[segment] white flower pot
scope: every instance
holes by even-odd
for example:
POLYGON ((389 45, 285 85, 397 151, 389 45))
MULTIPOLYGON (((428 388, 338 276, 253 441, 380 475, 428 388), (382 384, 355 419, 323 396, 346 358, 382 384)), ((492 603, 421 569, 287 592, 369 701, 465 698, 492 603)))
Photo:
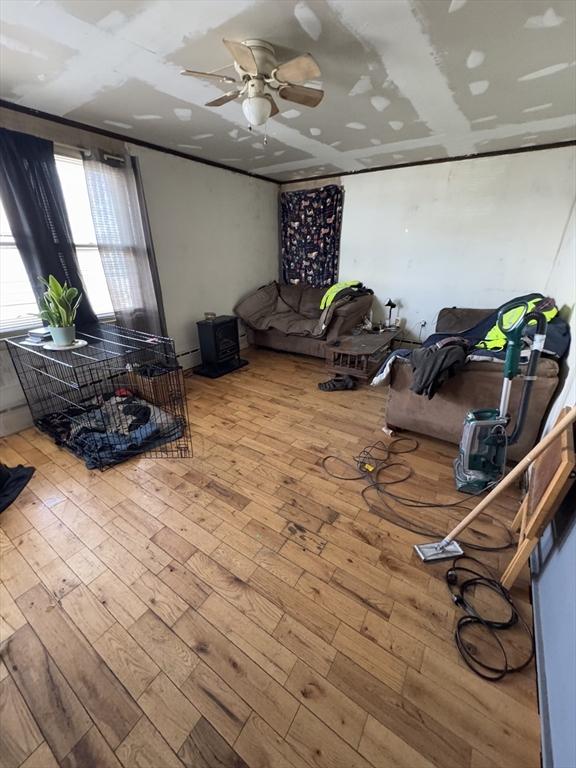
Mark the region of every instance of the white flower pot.
POLYGON ((66 346, 70 346, 74 343, 75 337, 75 325, 71 325, 73 326, 61 327, 48 326, 50 332, 55 345, 64 347, 66 346))

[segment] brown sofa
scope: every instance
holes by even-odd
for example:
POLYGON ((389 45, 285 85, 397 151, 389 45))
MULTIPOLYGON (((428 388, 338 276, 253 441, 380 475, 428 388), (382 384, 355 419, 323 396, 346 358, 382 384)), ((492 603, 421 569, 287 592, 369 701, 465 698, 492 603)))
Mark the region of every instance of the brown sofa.
POLYGON ((326 344, 350 334, 353 328, 362 322, 363 317, 369 313, 373 299, 372 294, 333 302, 328 310, 320 310, 320 302, 325 290, 301 285, 284 285, 274 282, 260 288, 243 299, 235 306, 234 311, 242 320, 247 327, 249 342, 258 346, 324 358, 326 344))
MULTIPOLYGON (((456 444, 460 442, 464 417, 469 410, 498 406, 502 387, 503 363, 490 361, 476 362, 471 361, 453 378, 444 383, 441 388, 431 400, 410 391, 412 380, 412 371, 410 363, 397 360, 392 364, 388 399, 385 418, 385 429, 404 429, 424 434, 456 444)), ((519 441, 508 449, 508 458, 517 461, 522 458, 537 441, 543 419, 558 386, 559 376, 559 365, 554 359, 542 358, 539 363, 537 380, 534 384, 525 426, 519 441)), ((494 310, 447 308, 439 313, 436 332, 456 333, 473 326, 494 310)), ((513 383, 509 409, 512 416, 510 432, 514 425, 523 381, 521 375, 513 383)))

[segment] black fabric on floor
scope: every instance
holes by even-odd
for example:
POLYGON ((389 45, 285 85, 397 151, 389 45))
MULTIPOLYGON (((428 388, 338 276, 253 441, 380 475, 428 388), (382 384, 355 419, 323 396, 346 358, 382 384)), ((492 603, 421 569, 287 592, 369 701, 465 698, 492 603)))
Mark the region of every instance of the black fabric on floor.
POLYGON ((3 464, 0 464, 0 512, 4 511, 18 496, 27 484, 34 473, 35 468, 20 465, 14 468, 10 468, 3 464))

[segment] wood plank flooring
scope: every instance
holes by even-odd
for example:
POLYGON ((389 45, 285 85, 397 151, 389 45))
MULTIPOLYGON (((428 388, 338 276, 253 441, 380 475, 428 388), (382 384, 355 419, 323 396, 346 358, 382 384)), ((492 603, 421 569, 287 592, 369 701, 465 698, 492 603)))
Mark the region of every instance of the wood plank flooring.
MULTIPOLYGON (((252 349, 249 367, 218 380, 186 378, 195 458, 180 460, 138 458, 103 473, 87 471, 81 462, 33 429, 0 440, 0 459, 8 464, 33 463, 37 472, 17 501, 0 516, 0 767, 5 768, 241 768, 536 768, 539 764, 539 723, 533 666, 494 685, 473 675, 461 661, 452 639, 457 613, 443 582, 447 564, 422 565, 410 546, 423 538, 383 519, 360 496, 362 481, 340 481, 325 474, 320 461, 328 453, 348 459, 383 436, 380 428, 386 390, 365 388, 350 392, 323 393, 316 386, 325 377, 321 361, 252 349)), ((421 437, 417 452, 405 455, 415 474, 397 489, 415 498, 455 501, 451 463, 456 447, 421 437)), ((492 510, 501 520, 512 520, 519 496, 513 489, 492 510)), ((526 571, 513 591, 527 620, 532 620, 526 571)), ((422 525, 448 526, 448 518, 439 510, 422 510, 422 525)), ((480 553, 479 558, 500 572, 510 555, 480 553)), ((489 537, 493 526, 486 521, 478 529, 489 537)))

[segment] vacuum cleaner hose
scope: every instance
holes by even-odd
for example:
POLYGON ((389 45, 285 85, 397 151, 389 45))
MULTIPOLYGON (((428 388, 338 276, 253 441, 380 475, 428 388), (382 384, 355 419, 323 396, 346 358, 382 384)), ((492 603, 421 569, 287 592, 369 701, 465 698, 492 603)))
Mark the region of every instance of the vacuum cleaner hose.
POLYGON ((531 312, 525 316, 525 325, 532 321, 536 321, 536 329, 533 340, 532 349, 524 382, 521 397, 516 423, 513 431, 508 440, 508 446, 517 442, 522 432, 528 410, 529 403, 534 382, 537 377, 537 370, 546 335, 547 325, 547 320, 543 313, 537 312, 531 312))

